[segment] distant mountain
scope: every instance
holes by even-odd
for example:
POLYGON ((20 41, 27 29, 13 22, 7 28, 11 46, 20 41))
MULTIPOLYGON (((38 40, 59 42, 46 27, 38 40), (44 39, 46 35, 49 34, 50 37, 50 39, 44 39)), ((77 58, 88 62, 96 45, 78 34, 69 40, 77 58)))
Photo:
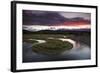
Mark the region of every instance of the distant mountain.
POLYGON ((89 35, 91 32, 90 31, 92 30, 88 29, 86 30, 82 29, 84 30, 79 31, 81 30, 47 30, 35 31, 36 32, 24 30, 23 29, 23 33, 26 34, 73 34, 78 35, 85 34, 89 35))
POLYGON ((65 33, 65 32, 69 33, 72 32, 70 33, 79 32, 90 32, 91 31, 90 28, 89 28, 85 29, 87 28, 77 29, 66 29, 66 27, 64 25, 63 27, 57 26, 58 27, 54 26, 49 27, 51 26, 39 26, 37 25, 33 27, 34 26, 31 26, 27 25, 29 26, 24 26, 23 29, 24 33, 33 33, 31 32, 38 33, 65 33))
POLYGON ((68 26, 64 25, 58 26, 49 26, 35 25, 23 25, 23 30, 32 31, 33 32, 45 30, 57 31, 58 30, 68 30, 66 31, 70 30, 69 31, 77 30, 81 31, 85 30, 90 29, 90 25, 84 25, 76 26, 78 25, 72 26, 68 26))

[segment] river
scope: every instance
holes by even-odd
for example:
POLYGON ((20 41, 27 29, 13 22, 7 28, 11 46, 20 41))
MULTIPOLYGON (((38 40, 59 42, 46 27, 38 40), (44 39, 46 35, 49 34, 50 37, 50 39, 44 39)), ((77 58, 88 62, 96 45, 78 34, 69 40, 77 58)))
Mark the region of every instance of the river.
POLYGON ((71 42, 69 43, 73 44, 73 48, 71 50, 63 52, 61 55, 57 56, 49 56, 36 53, 32 51, 32 46, 36 44, 45 43, 47 42, 44 40, 36 40, 39 42, 34 44, 24 42, 23 45, 23 62, 33 62, 48 61, 56 61, 60 60, 58 61, 63 60, 83 60, 90 59, 91 55, 91 50, 89 46, 85 44, 78 42, 77 42, 73 40, 68 38, 69 39, 59 38, 59 40, 71 42))

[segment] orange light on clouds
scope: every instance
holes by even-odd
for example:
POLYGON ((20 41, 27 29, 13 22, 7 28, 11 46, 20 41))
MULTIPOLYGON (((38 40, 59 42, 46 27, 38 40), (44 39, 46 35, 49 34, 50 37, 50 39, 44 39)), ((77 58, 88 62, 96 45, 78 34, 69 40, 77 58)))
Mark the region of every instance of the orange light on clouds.
POLYGON ((51 26, 53 29, 53 27, 57 28, 61 28, 70 29, 90 29, 91 27, 91 25, 89 24, 72 24, 70 25, 61 25, 55 26, 51 26))
POLYGON ((91 25, 87 24, 88 25, 83 24, 81 25, 70 25, 66 26, 65 24, 65 27, 73 29, 90 29, 91 27, 91 25))

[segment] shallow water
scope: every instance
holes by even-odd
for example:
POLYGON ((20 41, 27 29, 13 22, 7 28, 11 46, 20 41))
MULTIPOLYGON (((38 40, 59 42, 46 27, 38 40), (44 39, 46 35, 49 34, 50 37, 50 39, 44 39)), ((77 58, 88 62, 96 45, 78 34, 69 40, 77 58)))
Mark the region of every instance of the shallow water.
MULTIPOLYGON (((39 54, 36 53, 32 51, 32 45, 34 44, 24 42, 23 45, 23 62, 32 62, 47 61, 51 61, 66 60, 81 60, 90 59, 91 55, 91 49, 89 48, 90 47, 85 44, 81 43, 77 43, 77 42, 70 40, 72 39, 67 39, 69 40, 65 40, 68 41, 73 44, 74 47, 70 50, 68 51, 63 52, 62 54, 58 56, 59 55, 54 56, 50 56, 39 54)), ((38 40, 37 39, 38 43, 42 43, 40 42, 45 43, 45 41, 43 40, 38 40)), ((66 41, 63 39, 62 39, 62 40, 66 41)))

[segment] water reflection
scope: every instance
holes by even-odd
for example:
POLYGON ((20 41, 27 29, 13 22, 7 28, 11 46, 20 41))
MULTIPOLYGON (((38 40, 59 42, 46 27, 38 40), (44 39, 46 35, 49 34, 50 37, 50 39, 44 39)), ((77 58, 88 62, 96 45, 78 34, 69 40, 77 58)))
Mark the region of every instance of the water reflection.
MULTIPOLYGON (((55 56, 49 56, 36 53, 32 51, 32 45, 33 44, 29 43, 24 42, 23 45, 23 62, 32 62, 47 61, 51 61, 66 60, 77 60, 90 59, 91 55, 91 51, 90 47, 85 44, 74 41, 75 40, 68 39, 58 38, 63 41, 67 41, 73 44, 73 48, 71 50, 63 52, 62 54, 58 56, 59 55, 55 56)), ((38 40, 39 44, 41 41, 41 40, 38 40)), ((42 40, 43 43, 46 42, 42 40)))

